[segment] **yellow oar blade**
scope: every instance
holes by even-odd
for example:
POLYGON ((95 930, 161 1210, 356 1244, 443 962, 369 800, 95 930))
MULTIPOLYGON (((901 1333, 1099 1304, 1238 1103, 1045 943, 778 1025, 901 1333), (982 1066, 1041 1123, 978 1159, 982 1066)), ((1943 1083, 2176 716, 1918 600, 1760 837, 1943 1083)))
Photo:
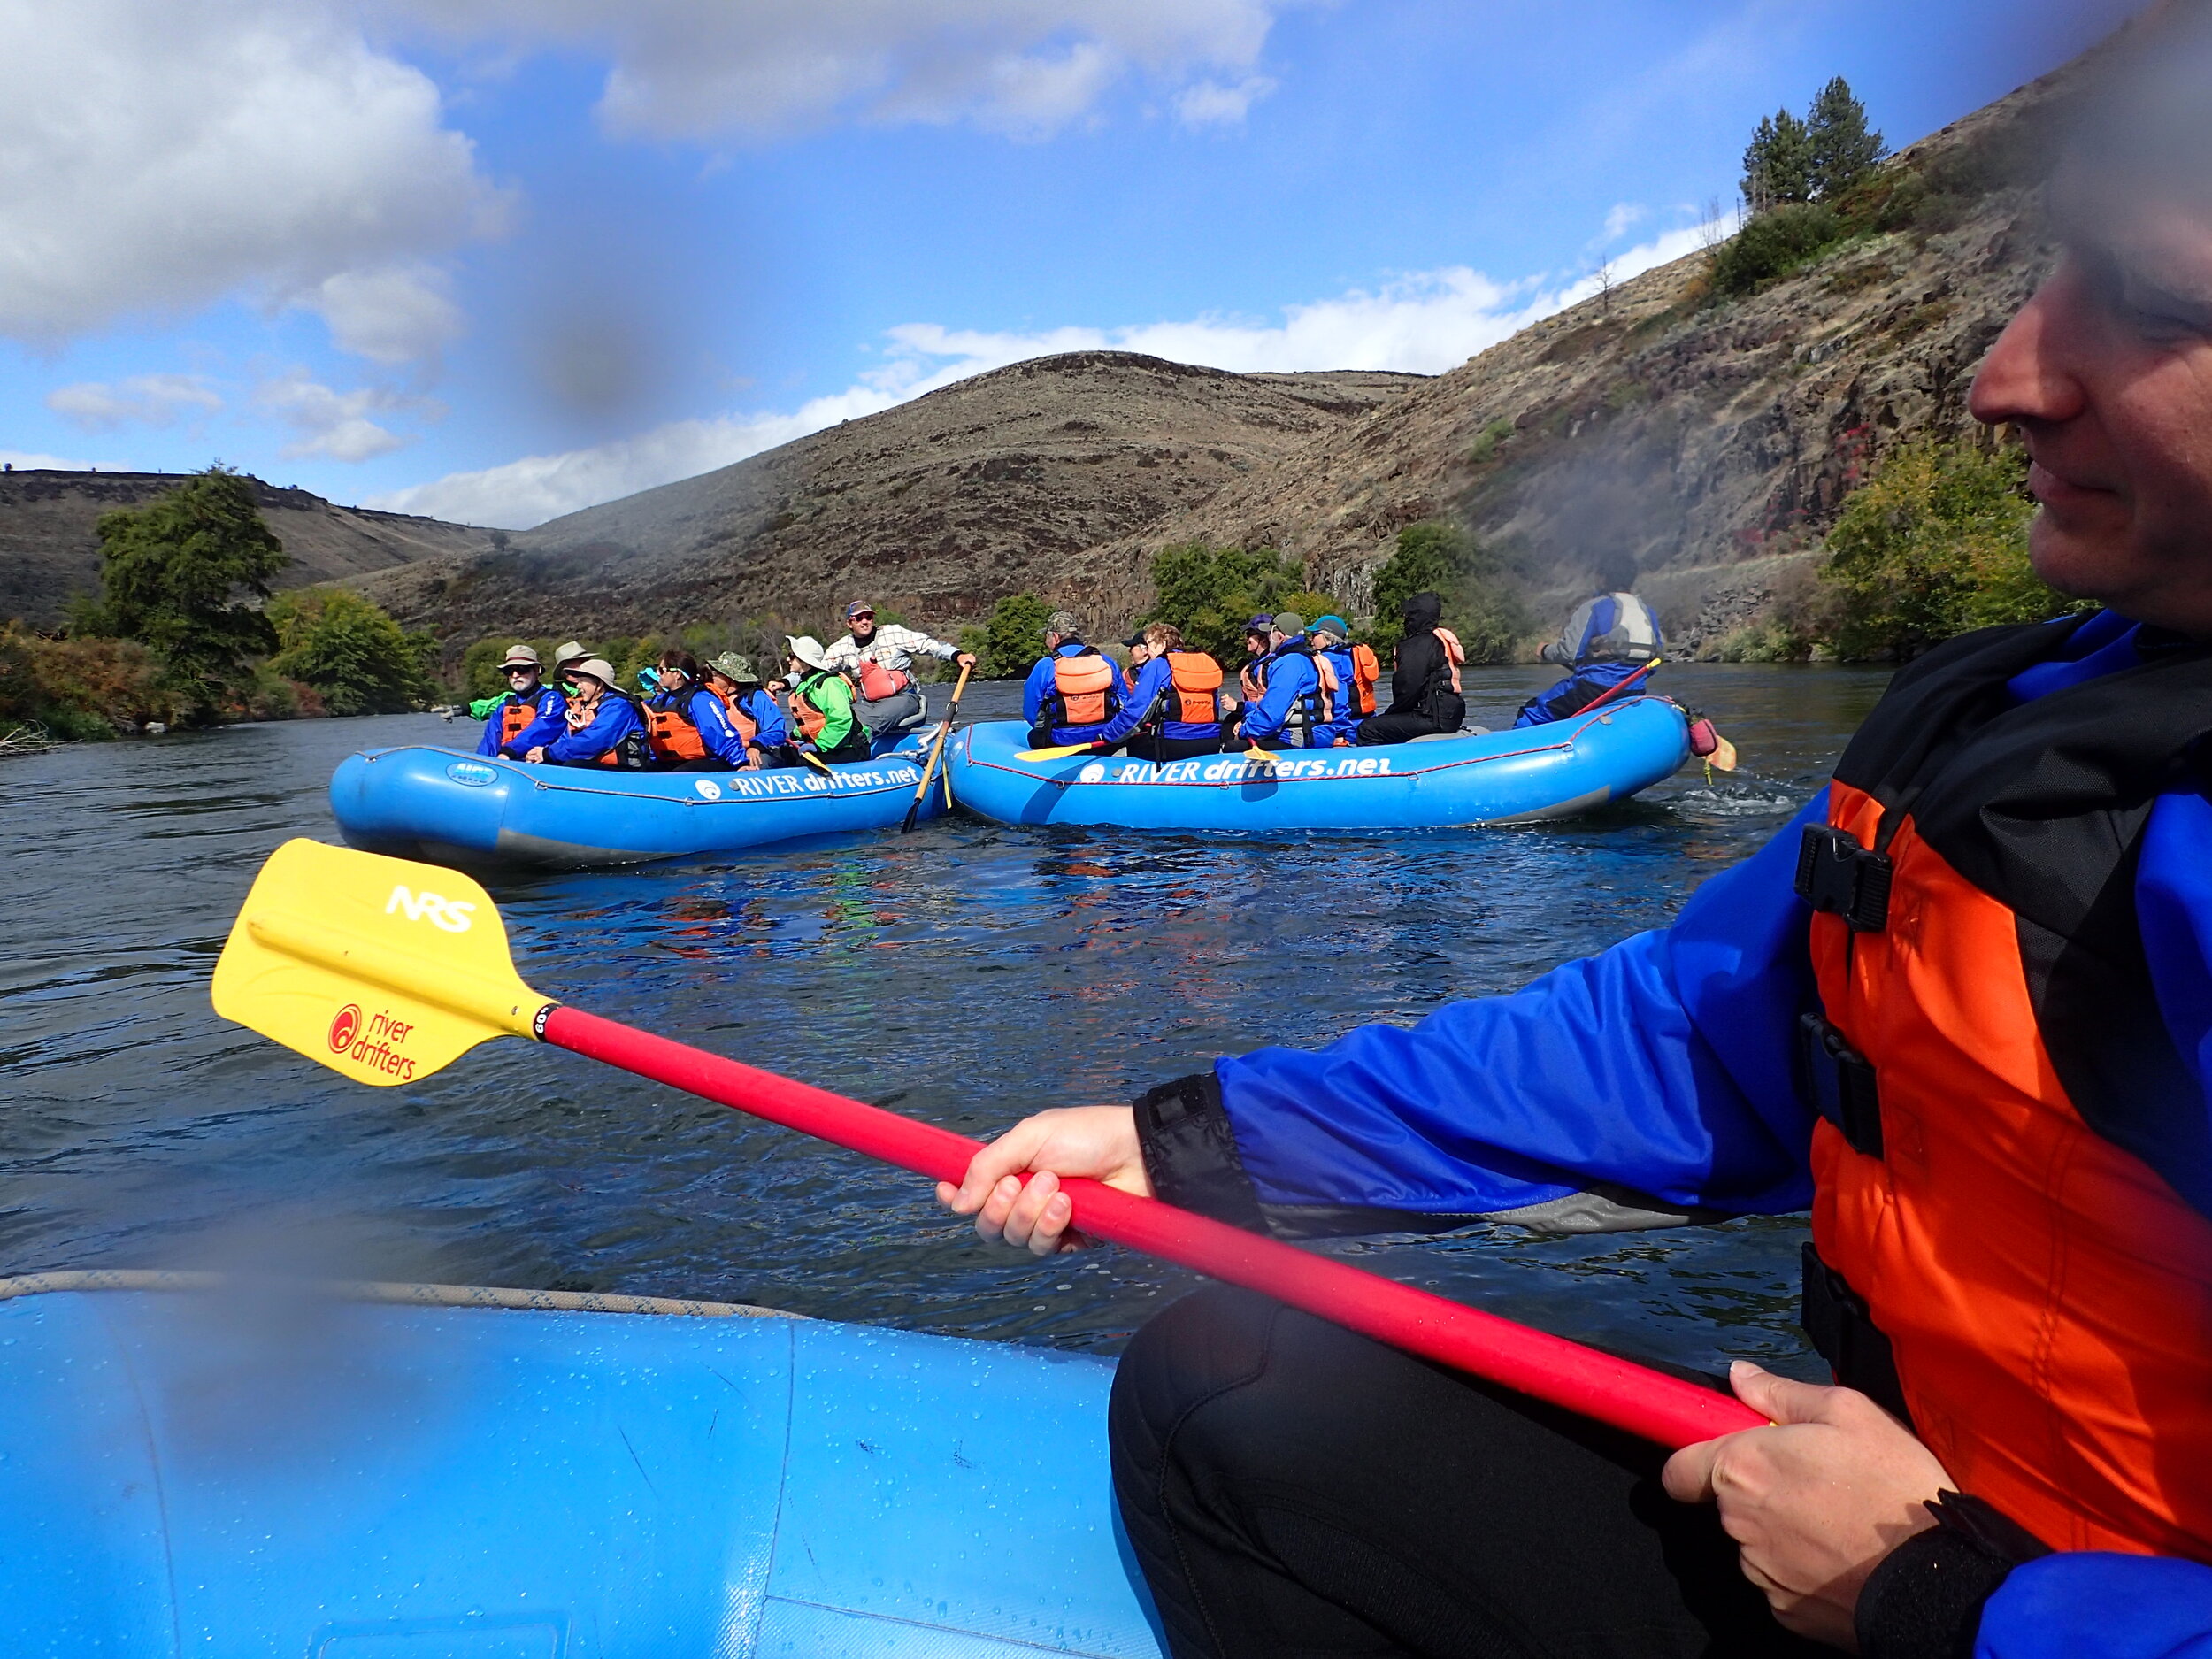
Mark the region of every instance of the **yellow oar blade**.
POLYGON ((1708 757, 1709 764, 1717 770, 1729 772, 1736 770, 1739 763, 1737 749, 1731 741, 1717 734, 1717 747, 1712 755, 1708 757))
POLYGON ((1055 760, 1088 752, 1092 745, 1085 743, 1029 749, 1017 752, 1013 757, 1018 761, 1032 762, 1055 760))
POLYGON ((288 842, 265 862, 231 932, 214 973, 211 989, 215 1011, 358 1082, 386 1087, 411 1083, 436 1071, 481 1042, 499 1035, 531 1035, 534 1018, 549 1000, 531 990, 513 970, 502 920, 483 888, 455 871, 298 840, 288 842))

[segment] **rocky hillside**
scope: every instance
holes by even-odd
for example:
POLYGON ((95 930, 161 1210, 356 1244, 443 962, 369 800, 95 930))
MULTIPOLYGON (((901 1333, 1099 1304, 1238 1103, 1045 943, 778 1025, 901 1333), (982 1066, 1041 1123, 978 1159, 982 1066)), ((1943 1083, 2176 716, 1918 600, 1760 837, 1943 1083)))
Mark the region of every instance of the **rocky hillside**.
MULTIPOLYGON (((142 506, 184 480, 176 474, 27 470, 0 472, 0 618, 19 618, 41 628, 58 623, 72 594, 97 592, 100 584, 96 520, 109 511, 142 506)), ((302 489, 276 488, 253 479, 258 507, 294 563, 274 586, 295 587, 387 568, 440 555, 471 552, 490 546, 491 532, 414 516, 338 506, 302 489)))
POLYGON ((1902 152, 1879 182, 1890 231, 1848 242, 1798 273, 1740 298, 1713 297, 1703 253, 1677 261, 1538 325, 1350 424, 1231 480, 1210 497, 1091 552, 1053 588, 1055 596, 1109 620, 1141 611, 1150 597, 1144 570, 1158 547, 1189 541, 1283 549, 1304 558, 1310 579, 1358 611, 1367 609, 1369 580, 1403 525, 1453 515, 1507 551, 1547 613, 1573 596, 1602 551, 1626 549, 1647 572, 1641 583, 1679 644, 1708 644, 1805 575, 1817 541, 1851 485, 1899 442, 1973 429, 1964 403, 1975 367, 2011 314, 2051 266, 2035 185, 2047 165, 2068 72, 2041 80, 1902 152))
POLYGON ((963 381, 887 411, 829 429, 726 468, 571 515, 516 535, 505 552, 433 559, 355 583, 408 623, 434 629, 455 649, 487 633, 634 634, 759 615, 818 620, 862 594, 919 622, 946 629, 979 617, 998 598, 1074 568, 1087 550, 1117 541, 1343 433, 1425 385, 1422 377, 1374 373, 1241 375, 1112 351, 1040 358, 963 381))

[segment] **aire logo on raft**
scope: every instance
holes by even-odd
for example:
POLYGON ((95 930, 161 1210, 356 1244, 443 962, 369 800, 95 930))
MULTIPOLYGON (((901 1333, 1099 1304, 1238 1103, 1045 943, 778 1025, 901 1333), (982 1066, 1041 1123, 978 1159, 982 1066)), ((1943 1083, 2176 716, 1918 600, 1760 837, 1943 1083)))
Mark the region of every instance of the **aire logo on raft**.
POLYGON ((469 932, 475 903, 468 901, 454 901, 427 891, 417 895, 403 885, 396 885, 388 899, 383 914, 388 915, 403 911, 410 921, 420 921, 426 917, 435 926, 450 933, 469 932))
POLYGON ((365 1032, 361 1008, 350 1003, 341 1008, 333 1018, 327 1036, 330 1050, 364 1067, 396 1076, 403 1081, 411 1080, 415 1068, 414 1061, 399 1052, 413 1028, 413 1024, 396 1020, 388 1011, 380 1011, 369 1018, 365 1032))

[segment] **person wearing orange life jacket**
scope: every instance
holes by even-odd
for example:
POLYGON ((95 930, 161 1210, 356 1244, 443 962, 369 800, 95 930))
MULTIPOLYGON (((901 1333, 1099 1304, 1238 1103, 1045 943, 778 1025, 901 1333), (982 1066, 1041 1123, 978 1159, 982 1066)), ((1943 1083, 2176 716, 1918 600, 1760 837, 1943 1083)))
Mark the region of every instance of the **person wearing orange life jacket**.
POLYGON ((1456 733, 1463 726, 1465 710, 1458 670, 1464 658, 1456 637, 1441 625, 1442 598, 1432 591, 1409 596, 1402 608, 1405 632, 1397 647, 1392 683, 1393 701, 1386 710, 1361 721, 1355 732, 1355 743, 1363 746, 1397 744, 1431 734, 1456 733))
POLYGON ((569 678, 575 689, 565 714, 565 732, 550 742, 531 748, 523 757, 529 762, 572 766, 599 766, 624 770, 646 770, 651 762, 644 719, 635 702, 619 689, 614 668, 602 658, 586 658, 572 666, 569 678))
POLYGON ((658 657, 657 688, 641 704, 654 762, 664 770, 718 771, 746 768, 753 764, 745 733, 733 718, 730 709, 708 684, 697 659, 687 650, 671 649, 658 657))
POLYGON ((797 746, 827 764, 869 759, 872 747, 870 734, 855 716, 853 688, 846 677, 830 665, 823 647, 810 636, 787 636, 790 715, 797 746))
POLYGON ((534 648, 518 643, 510 649, 500 667, 508 686, 507 695, 490 710, 477 751, 480 756, 521 759, 530 749, 553 741, 565 733, 565 700, 558 691, 542 683, 541 660, 534 648))
POLYGON ((1658 1456, 1238 1293, 1204 1292, 1141 1332, 1119 1363, 1110 1425, 1121 1510, 1176 1654, 1234 1659, 1297 1629, 1302 1654, 1434 1653, 1466 1628, 1509 1630, 1513 1652, 1796 1652, 1783 1632, 1870 1655, 2124 1659, 2212 1652, 2212 14, 2172 7, 2118 50, 2048 193, 2060 260, 1981 364, 1968 406, 2027 444, 2036 574, 2108 610, 1962 635, 1903 667, 1816 798, 1753 859, 1707 879, 1671 926, 1560 968, 1514 995, 1448 1004, 1412 1030, 1369 1026, 1317 1055, 1261 1048, 1118 1107, 1045 1114, 996 1142, 944 1198, 990 1235, 1047 1254, 1068 1240, 1061 1176, 1093 1176, 1258 1226, 1440 1225, 1484 1217, 1578 1229, 1812 1209, 1802 1317, 1838 1386, 1794 1382, 1739 1362, 1732 1386, 1772 1424, 1658 1456))
POLYGON ((1156 764, 1218 752, 1222 749, 1220 690, 1224 678, 1220 666, 1210 655, 1187 650, 1181 634, 1171 625, 1156 622, 1147 626, 1137 637, 1144 655, 1128 698, 1091 746, 1102 754, 1118 749, 1156 764))
POLYGON ((854 601, 845 611, 849 634, 832 642, 825 649, 826 661, 856 685, 855 716, 874 738, 920 715, 922 705, 911 667, 914 655, 927 655, 972 668, 976 658, 952 644, 897 624, 878 624, 873 607, 865 601, 854 601))
POLYGON ((1330 613, 1317 618, 1309 631, 1326 709, 1326 719, 1309 735, 1309 747, 1349 746, 1360 723, 1376 711, 1374 692, 1379 670, 1371 647, 1349 643, 1349 626, 1341 618, 1330 613))
POLYGON ((1025 684, 1024 710, 1032 728, 1032 746, 1056 746, 1093 742, 1123 706, 1123 688, 1116 664, 1082 640, 1079 623, 1071 612, 1058 610, 1048 618, 1044 638, 1046 655, 1034 664, 1025 684))
POLYGON ((724 652, 704 665, 707 686, 723 701, 733 725, 745 741, 749 753, 748 766, 757 768, 796 765, 800 764, 790 744, 786 713, 772 694, 766 690, 747 656, 734 652, 724 652))
POLYGON ((1232 735, 1244 743, 1271 749, 1287 749, 1294 734, 1314 747, 1314 734, 1327 726, 1327 707, 1313 648, 1306 634, 1304 619, 1295 612, 1283 611, 1270 619, 1269 652, 1247 668, 1243 679, 1248 690, 1257 686, 1257 699, 1248 696, 1232 735))

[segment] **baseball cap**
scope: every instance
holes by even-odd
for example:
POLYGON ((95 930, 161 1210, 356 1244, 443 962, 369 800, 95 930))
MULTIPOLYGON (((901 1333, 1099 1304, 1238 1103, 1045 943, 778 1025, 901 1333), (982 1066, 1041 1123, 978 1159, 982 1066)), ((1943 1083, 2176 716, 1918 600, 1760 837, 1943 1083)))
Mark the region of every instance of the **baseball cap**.
POLYGON ((1343 618, 1333 614, 1328 614, 1317 618, 1312 624, 1310 631, 1316 634, 1325 632, 1332 634, 1340 638, 1348 636, 1348 626, 1343 618))
POLYGON ((864 615, 872 616, 874 611, 872 604, 866 601, 856 600, 848 606, 845 612, 845 618, 849 621, 864 615))
POLYGON ((1046 632, 1057 634, 1064 638, 1079 637, 1080 626, 1074 613, 1064 609, 1051 613, 1046 624, 1046 632))
POLYGON ((1304 618, 1294 611, 1277 613, 1271 619, 1271 626, 1273 630, 1280 632, 1286 635, 1294 635, 1304 632, 1306 626, 1304 618))

